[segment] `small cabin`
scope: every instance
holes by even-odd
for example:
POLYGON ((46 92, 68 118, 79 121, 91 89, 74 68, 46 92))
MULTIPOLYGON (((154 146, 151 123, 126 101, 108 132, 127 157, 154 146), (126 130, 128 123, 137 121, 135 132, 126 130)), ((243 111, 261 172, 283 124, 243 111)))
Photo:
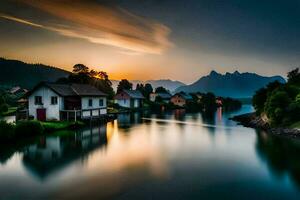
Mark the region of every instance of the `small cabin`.
POLYGON ((27 94, 28 100, 28 114, 32 117, 37 120, 43 121, 50 120, 61 120, 93 118, 99 118, 102 116, 107 114, 107 101, 106 94, 94 87, 90 85, 84 84, 64 84, 50 83, 42 82, 35 87, 27 94))
POLYGON ((143 105, 143 101, 145 98, 140 91, 136 90, 124 90, 120 92, 114 97, 114 99, 115 103, 122 107, 129 108, 141 108, 143 105))
POLYGON ((182 92, 178 93, 176 93, 176 94, 172 96, 171 101, 170 99, 171 103, 172 103, 177 106, 184 107, 187 103, 188 102, 193 100, 192 96, 186 93, 182 92))

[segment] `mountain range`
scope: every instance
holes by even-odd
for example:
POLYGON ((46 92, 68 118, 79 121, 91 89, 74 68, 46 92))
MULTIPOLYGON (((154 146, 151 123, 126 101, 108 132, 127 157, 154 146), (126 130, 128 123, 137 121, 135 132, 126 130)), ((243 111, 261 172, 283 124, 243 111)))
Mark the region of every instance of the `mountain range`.
MULTIPOLYGON (((0 71, 1 69, 0 78, 0 85, 13 86, 19 86, 23 88, 30 89, 40 82, 43 81, 55 82, 58 78, 67 77, 71 72, 55 67, 41 64, 30 64, 20 61, 16 60, 12 60, 0 58, 0 71)), ((133 84, 134 89, 138 83, 149 83, 155 88, 160 86, 164 87, 172 92, 177 88, 186 85, 178 81, 174 81, 166 79, 164 80, 150 80, 146 81, 134 80, 130 80, 133 84)), ((113 87, 115 91, 120 80, 112 80, 113 87)))
POLYGON ((273 76, 269 77, 263 76, 253 73, 241 73, 237 71, 231 73, 227 72, 226 74, 221 74, 212 70, 210 74, 201 78, 197 81, 190 85, 182 86, 176 89, 175 91, 178 92, 182 91, 190 93, 193 92, 212 92, 216 95, 219 96, 237 98, 245 98, 252 97, 255 92, 259 89, 265 86, 269 83, 274 81, 278 81, 282 83, 286 82, 284 78, 280 76, 273 76))
MULTIPOLYGON (((213 92, 215 95, 220 96, 238 98, 245 98, 252 97, 256 90, 263 87, 269 83, 277 80, 278 81, 284 83, 285 79, 280 76, 265 77, 254 73, 241 73, 237 71, 231 73, 221 74, 215 71, 211 71, 209 75, 202 77, 197 81, 190 85, 186 85, 179 81, 175 81, 167 79, 142 81, 138 80, 130 80, 133 84, 134 89, 139 82, 144 84, 149 83, 155 88, 162 86, 169 90, 171 93, 182 91, 190 93, 191 92, 213 92)), ((0 76, 0 85, 16 86, 20 86, 27 89, 30 89, 40 82, 43 81, 49 81, 53 82, 60 78, 68 76, 71 72, 56 67, 40 64, 30 64, 15 60, 11 60, 0 58, 0 67, 1 71, 0 76)), ((116 90, 119 80, 112 80, 114 90, 116 90)))

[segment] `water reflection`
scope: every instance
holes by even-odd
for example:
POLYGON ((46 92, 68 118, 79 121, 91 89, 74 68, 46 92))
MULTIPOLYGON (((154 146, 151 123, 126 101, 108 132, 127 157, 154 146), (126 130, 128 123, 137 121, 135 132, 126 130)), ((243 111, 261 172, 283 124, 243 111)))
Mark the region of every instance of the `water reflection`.
POLYGON ((265 161, 270 170, 271 170, 272 174, 279 178, 282 178, 287 175, 291 177, 292 179, 298 186, 300 189, 300 140, 296 140, 287 138, 272 136, 263 131, 257 131, 257 138, 256 147, 258 155, 265 161))
POLYGON ((191 199, 236 199, 237 197, 245 199, 278 199, 282 198, 297 199, 300 189, 293 186, 299 184, 300 158, 300 141, 283 139, 237 125, 228 119, 233 115, 251 111, 252 107, 244 107, 240 111, 226 112, 219 109, 214 114, 187 113, 183 110, 177 110, 170 112, 122 114, 114 121, 101 126, 93 126, 75 132, 65 133, 56 133, 56 136, 38 138, 14 149, 8 150, 6 156, 1 153, 2 161, 0 168, 0 188, 1 198, 10 199, 133 199, 191 199))
POLYGON ((30 145, 24 149, 23 163, 26 168, 31 174, 40 179, 44 179, 56 171, 61 169, 67 166, 75 160, 79 159, 84 160, 88 154, 94 150, 107 144, 106 129, 106 125, 101 126, 89 128, 75 132, 74 134, 69 134, 65 136, 59 137, 40 137, 38 143, 30 145))

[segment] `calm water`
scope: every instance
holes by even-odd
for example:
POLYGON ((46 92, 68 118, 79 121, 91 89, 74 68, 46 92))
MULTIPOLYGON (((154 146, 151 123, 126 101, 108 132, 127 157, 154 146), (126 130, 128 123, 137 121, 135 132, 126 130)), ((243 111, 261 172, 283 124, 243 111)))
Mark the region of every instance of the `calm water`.
POLYGON ((213 116, 203 116, 199 114, 190 114, 179 110, 172 113, 156 114, 140 114, 122 115, 116 120, 105 125, 86 129, 64 136, 40 138, 22 147, 1 150, 0 163, 0 199, 131 199, 258 199, 300 199, 300 141, 272 137, 264 133, 240 126, 227 119, 232 115, 251 111, 251 106, 244 106, 240 111, 232 113, 226 113, 219 110, 213 116))

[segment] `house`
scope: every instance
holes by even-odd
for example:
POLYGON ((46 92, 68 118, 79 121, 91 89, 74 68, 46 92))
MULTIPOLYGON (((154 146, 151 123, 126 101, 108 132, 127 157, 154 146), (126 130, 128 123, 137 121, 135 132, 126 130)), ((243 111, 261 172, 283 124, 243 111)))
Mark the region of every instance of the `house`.
POLYGON ((9 90, 10 95, 11 94, 16 95, 20 95, 24 94, 28 92, 28 90, 24 89, 20 88, 22 87, 17 86, 12 88, 9 90))
POLYGON ((176 93, 176 94, 172 96, 171 101, 170 99, 171 103, 172 103, 177 106, 183 107, 187 104, 186 103, 193 100, 192 96, 186 93, 182 92, 178 93, 176 93))
POLYGON ((141 92, 137 90, 124 90, 120 92, 114 97, 115 103, 122 107, 129 108, 139 108, 143 106, 143 100, 145 99, 141 92))
POLYGON ((172 96, 168 93, 164 92, 166 93, 161 92, 163 93, 151 93, 150 96, 150 101, 155 102, 158 96, 163 102, 168 103, 169 103, 172 96))
POLYGON ((29 116, 31 116, 35 119, 42 121, 49 120, 65 120, 81 118, 81 119, 92 118, 98 118, 103 115, 107 114, 107 101, 106 94, 100 91, 96 88, 90 85, 82 84, 64 84, 50 83, 42 82, 35 87, 27 94, 28 100, 28 110, 29 116))

